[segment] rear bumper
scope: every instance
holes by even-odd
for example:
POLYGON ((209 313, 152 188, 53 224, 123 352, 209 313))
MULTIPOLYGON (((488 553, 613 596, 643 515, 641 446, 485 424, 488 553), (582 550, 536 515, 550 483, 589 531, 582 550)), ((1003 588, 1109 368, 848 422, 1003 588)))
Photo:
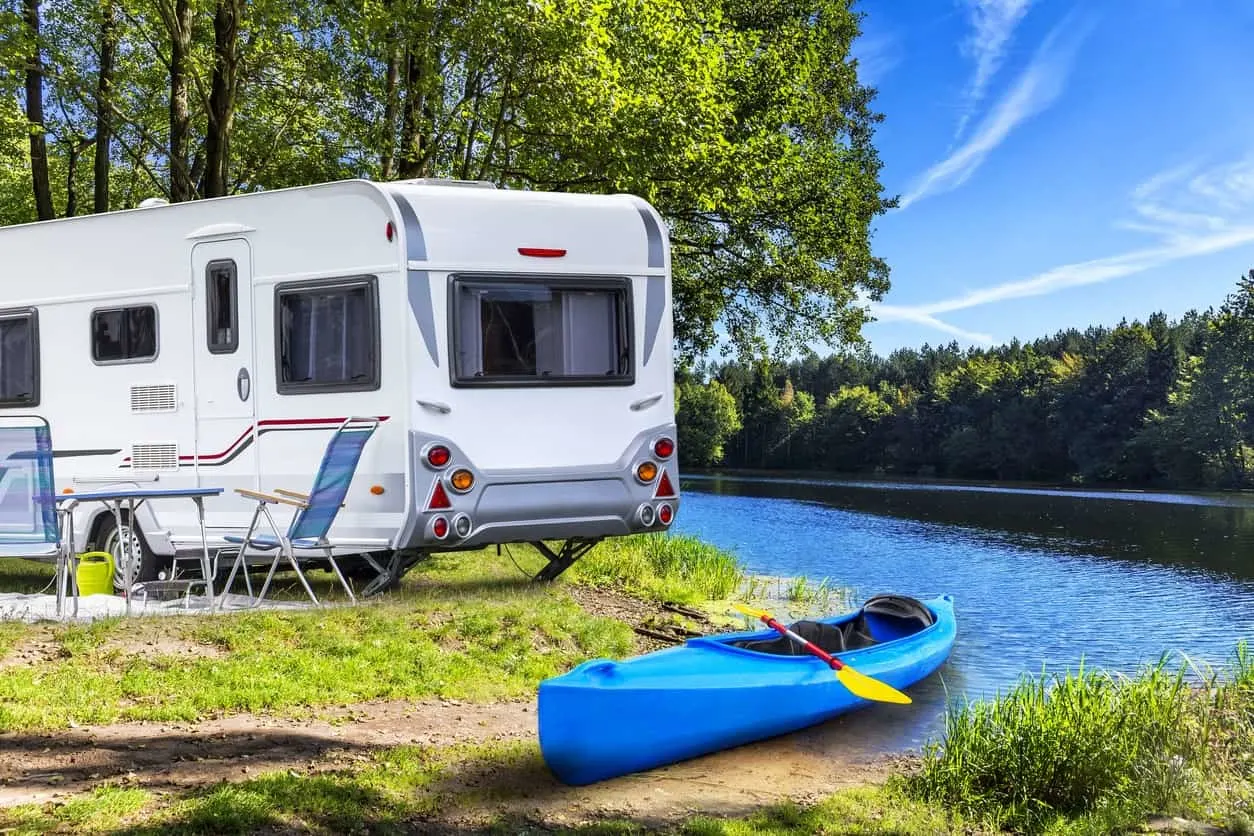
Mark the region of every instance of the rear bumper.
POLYGON ((449 439, 411 430, 409 452, 415 502, 396 548, 438 549, 478 547, 492 544, 580 538, 598 538, 664 530, 672 524, 679 506, 677 452, 664 459, 653 455, 652 446, 658 437, 677 438, 674 423, 653 427, 637 436, 612 465, 518 470, 482 470, 449 439), (433 445, 443 445, 452 453, 446 466, 434 469, 426 462, 426 452, 433 445), (458 492, 451 486, 450 475, 461 467, 471 470, 475 482, 468 491, 458 492), (658 466, 658 474, 646 484, 635 478, 635 468, 646 460, 658 466), (672 490, 658 489, 664 473, 672 490), (450 507, 434 507, 441 504, 437 484, 450 507))

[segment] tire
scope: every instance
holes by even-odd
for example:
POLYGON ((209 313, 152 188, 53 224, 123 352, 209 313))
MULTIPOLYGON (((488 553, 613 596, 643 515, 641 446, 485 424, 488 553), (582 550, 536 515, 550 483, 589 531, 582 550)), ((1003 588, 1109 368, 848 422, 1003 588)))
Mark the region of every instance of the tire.
POLYGON ((115 569, 113 580, 114 591, 119 593, 125 591, 125 568, 123 564, 122 538, 130 535, 132 544, 139 552, 139 570, 132 576, 132 582, 159 580, 163 575, 168 575, 171 564, 169 559, 157 556, 150 549, 140 529, 136 526, 132 529, 129 524, 129 518, 126 512, 122 512, 122 536, 119 536, 116 520, 112 512, 105 512, 95 539, 100 550, 109 552, 114 556, 115 569))

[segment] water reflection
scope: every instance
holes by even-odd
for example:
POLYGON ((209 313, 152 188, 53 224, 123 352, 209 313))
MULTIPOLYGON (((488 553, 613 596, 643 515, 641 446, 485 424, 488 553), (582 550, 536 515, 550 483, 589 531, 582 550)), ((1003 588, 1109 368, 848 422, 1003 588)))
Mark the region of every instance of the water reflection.
POLYGON ((762 480, 719 477, 682 480, 685 496, 675 529, 735 550, 753 572, 807 576, 853 587, 856 600, 888 590, 921 596, 954 593, 960 632, 953 656, 939 674, 920 686, 909 711, 875 709, 836 723, 847 743, 867 734, 892 748, 914 747, 942 728, 946 698, 985 696, 1011 685, 1021 674, 1074 667, 1080 662, 1130 672, 1170 651, 1206 664, 1227 661, 1239 638, 1254 638, 1254 503, 1247 498, 1168 495, 1164 502, 1118 492, 1074 492, 870 483, 830 483, 817 480, 762 480))

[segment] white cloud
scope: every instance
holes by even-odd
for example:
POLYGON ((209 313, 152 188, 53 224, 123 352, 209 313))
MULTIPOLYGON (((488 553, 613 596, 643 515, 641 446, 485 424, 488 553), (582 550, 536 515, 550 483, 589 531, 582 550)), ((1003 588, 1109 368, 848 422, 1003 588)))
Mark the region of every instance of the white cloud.
MULTIPOLYGON (((1155 244, 1120 254, 1055 267, 1030 278, 999 284, 935 302, 906 306, 869 304, 870 312, 880 321, 910 321, 962 336, 961 330, 938 319, 936 315, 1013 299, 1051 294, 1072 287, 1103 282, 1139 273, 1173 261, 1217 252, 1254 243, 1254 156, 1198 172, 1198 162, 1166 170, 1139 185, 1132 193, 1132 209, 1140 220, 1119 224, 1157 237, 1155 244)), ((966 332, 967 339, 980 342, 991 342, 987 335, 966 332)))
POLYGON ((874 87, 898 65, 904 56, 903 46, 899 37, 889 33, 873 32, 865 32, 854 41, 852 48, 852 57, 858 61, 858 77, 861 84, 874 87))
POLYGON ((971 115, 982 100, 992 79, 1001 67, 1014 31, 1027 12, 1033 0, 963 0, 973 32, 961 45, 962 51, 974 59, 975 67, 973 75, 964 95, 964 107, 954 136, 961 136, 971 115))
POLYGON ((1027 67, 1014 82, 1007 93, 993 106, 969 139, 949 156, 926 171, 900 200, 898 209, 903 209, 927 196, 951 190, 963 184, 1020 123, 1050 106, 1060 95, 1075 52, 1086 31, 1076 26, 1069 17, 1050 32, 1038 49, 1027 67))

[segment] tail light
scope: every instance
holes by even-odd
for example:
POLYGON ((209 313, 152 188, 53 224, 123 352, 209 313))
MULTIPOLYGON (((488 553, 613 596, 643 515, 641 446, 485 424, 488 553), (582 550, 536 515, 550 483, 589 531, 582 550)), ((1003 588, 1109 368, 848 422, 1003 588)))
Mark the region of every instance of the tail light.
POLYGON ((646 461, 639 464, 636 469, 635 474, 638 481, 645 484, 649 483, 656 477, 658 469, 657 465, 650 461, 646 461))
POLYGON ((451 459, 451 452, 446 446, 436 444, 428 448, 425 456, 428 465, 433 468, 439 469, 448 465, 451 459))
POLYGON ((449 479, 450 483, 454 490, 463 493, 469 490, 474 485, 474 477, 470 470, 464 468, 460 468, 453 471, 449 479))
POLYGON ((454 518, 453 527, 454 531, 459 538, 464 538, 469 535, 472 525, 470 518, 464 514, 460 514, 454 518))
POLYGON ((434 519, 432 523, 432 534, 438 539, 442 540, 448 535, 449 529, 449 523, 442 515, 434 519))
POLYGON ((655 518, 655 512, 652 506, 648 504, 642 504, 638 509, 638 518, 642 525, 647 527, 653 525, 655 518))
POLYGON ((653 446, 654 453, 658 458, 667 459, 671 457, 675 450, 675 442, 668 437, 663 437, 656 440, 653 446))
POLYGON ((673 518, 673 508, 668 504, 664 503, 657 509, 657 518, 660 523, 664 525, 669 525, 673 518))

